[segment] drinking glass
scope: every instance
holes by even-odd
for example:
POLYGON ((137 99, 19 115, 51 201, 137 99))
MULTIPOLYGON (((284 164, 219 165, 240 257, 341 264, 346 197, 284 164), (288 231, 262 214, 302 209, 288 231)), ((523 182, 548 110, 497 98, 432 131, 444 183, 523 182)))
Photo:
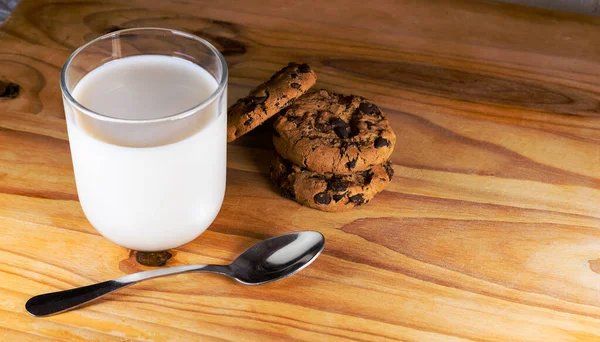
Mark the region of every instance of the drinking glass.
POLYGON ((204 39, 176 30, 157 28, 133 28, 114 32, 100 37, 80 47, 68 59, 63 67, 60 80, 77 190, 81 206, 88 220, 99 233, 116 244, 138 251, 157 251, 171 249, 192 241, 208 228, 218 214, 224 197, 226 174, 226 109, 228 69, 224 58, 216 48, 204 39), (182 84, 203 84, 214 84, 213 89, 199 87, 189 107, 179 111, 166 110, 145 118, 143 108, 177 107, 180 93, 176 87, 182 84), (133 69, 148 65, 157 65, 136 76, 148 93, 126 95, 130 89, 125 86, 133 69), (109 106, 100 111, 85 104, 80 98, 89 98, 109 106), (116 73, 105 72, 103 79, 100 72, 128 61, 128 65, 116 73), (110 110, 115 93, 124 103, 114 103, 114 111, 110 110), (100 84, 117 84, 114 89, 102 89, 100 84), (123 114, 121 105, 132 109, 132 113, 123 114), (170 73, 175 63, 179 71, 170 73), (81 82, 87 78, 98 81, 81 82))

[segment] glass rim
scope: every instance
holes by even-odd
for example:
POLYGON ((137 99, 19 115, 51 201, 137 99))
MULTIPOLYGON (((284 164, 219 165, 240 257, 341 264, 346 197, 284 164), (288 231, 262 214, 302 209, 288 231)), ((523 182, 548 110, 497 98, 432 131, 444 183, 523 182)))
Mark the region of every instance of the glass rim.
POLYGON ((60 87, 63 94, 70 104, 74 105, 79 111, 89 116, 99 120, 116 123, 139 124, 158 123, 179 120, 192 115, 201 109, 212 103, 224 90, 227 84, 228 74, 228 68, 224 56, 211 43, 204 39, 192 34, 174 29, 154 27, 140 27, 138 28, 131 28, 114 31, 96 38, 84 44, 74 51, 65 62, 61 71, 60 80, 60 87), (78 55, 85 49, 96 42, 123 33, 134 31, 157 31, 168 32, 175 35, 186 37, 206 46, 216 55, 222 68, 221 75, 221 79, 218 84, 218 87, 213 91, 211 95, 193 107, 181 112, 155 119, 124 119, 111 117, 94 111, 84 106, 75 99, 68 88, 66 82, 66 78, 67 70, 74 58, 78 55))

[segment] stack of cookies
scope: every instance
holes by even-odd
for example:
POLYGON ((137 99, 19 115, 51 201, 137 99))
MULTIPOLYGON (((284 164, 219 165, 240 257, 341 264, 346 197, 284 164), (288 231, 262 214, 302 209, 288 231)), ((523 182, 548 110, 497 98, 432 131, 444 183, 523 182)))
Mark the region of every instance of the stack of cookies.
POLYGON ((385 116, 376 105, 359 96, 351 95, 346 96, 323 90, 307 92, 316 82, 316 75, 307 64, 291 63, 253 91, 247 97, 239 100, 228 109, 228 140, 232 141, 259 125, 270 117, 278 114, 274 124, 273 141, 278 154, 271 164, 271 177, 283 195, 311 208, 332 212, 348 210, 365 204, 388 185, 393 175, 393 168, 389 159, 394 148, 396 137, 385 116))

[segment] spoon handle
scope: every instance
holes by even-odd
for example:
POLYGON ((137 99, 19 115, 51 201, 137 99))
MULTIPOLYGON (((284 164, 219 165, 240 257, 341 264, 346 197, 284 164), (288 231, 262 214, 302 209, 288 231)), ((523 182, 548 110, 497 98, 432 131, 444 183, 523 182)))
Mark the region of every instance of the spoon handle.
POLYGON ((212 265, 185 265, 158 269, 135 273, 112 280, 78 288, 44 294, 33 297, 27 301, 25 307, 28 312, 34 316, 45 316, 54 314, 69 310, 87 303, 102 297, 117 290, 144 280, 182 273, 195 272, 211 272, 229 275, 228 266, 212 265))

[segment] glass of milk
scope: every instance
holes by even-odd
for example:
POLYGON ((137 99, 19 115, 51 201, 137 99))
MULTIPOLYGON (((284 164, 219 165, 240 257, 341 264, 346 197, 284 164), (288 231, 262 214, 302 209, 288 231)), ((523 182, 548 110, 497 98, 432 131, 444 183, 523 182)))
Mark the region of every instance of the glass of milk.
POLYGON ((77 190, 81 206, 87 218, 98 232, 116 244, 138 251, 157 251, 171 249, 192 241, 208 228, 218 214, 224 197, 226 178, 226 135, 227 65, 219 51, 207 41, 193 35, 169 29, 151 28, 137 28, 114 32, 95 39, 75 51, 65 63, 60 79, 77 190))

